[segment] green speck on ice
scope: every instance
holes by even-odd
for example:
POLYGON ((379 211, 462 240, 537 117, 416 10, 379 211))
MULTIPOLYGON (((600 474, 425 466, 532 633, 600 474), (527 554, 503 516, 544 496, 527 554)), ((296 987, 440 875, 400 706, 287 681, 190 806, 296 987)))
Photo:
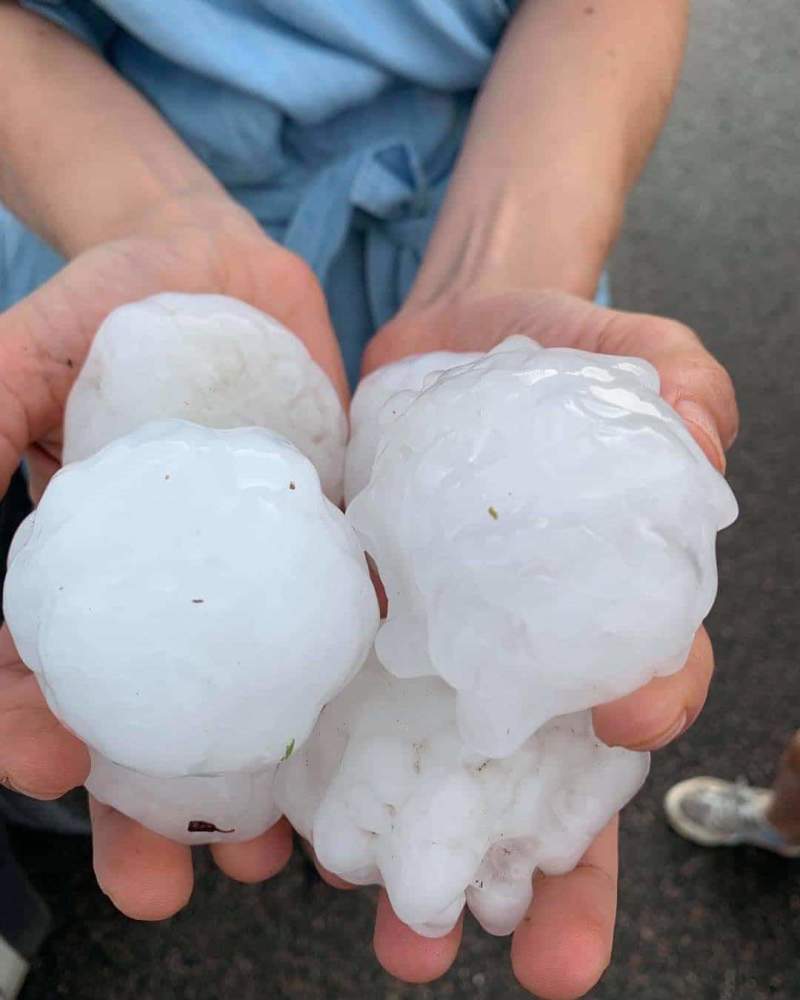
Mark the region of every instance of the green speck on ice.
POLYGON ((281 762, 287 761, 293 752, 295 745, 295 739, 293 738, 287 743, 284 755, 281 759, 281 762))

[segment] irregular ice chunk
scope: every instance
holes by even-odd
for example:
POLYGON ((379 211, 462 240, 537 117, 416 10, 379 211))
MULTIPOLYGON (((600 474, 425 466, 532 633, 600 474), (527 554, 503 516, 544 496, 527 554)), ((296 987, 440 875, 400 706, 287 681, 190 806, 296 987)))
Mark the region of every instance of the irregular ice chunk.
MULTIPOLYGON (((713 469, 675 412, 658 395, 658 375, 646 362, 563 349, 545 349, 515 337, 477 361, 447 371, 424 390, 394 396, 381 408, 383 427, 369 484, 351 502, 347 514, 378 566, 389 601, 388 617, 376 637, 376 652, 383 665, 397 676, 439 675, 458 691, 459 728, 469 747, 492 758, 511 754, 548 719, 609 701, 683 665, 694 634, 713 603, 716 590, 715 536, 737 516, 736 502, 725 480, 713 469)), ((356 433, 375 416, 355 398, 356 433)))
POLYGON ((295 828, 312 843, 322 865, 353 884, 383 883, 397 915, 417 932, 434 938, 450 931, 465 903, 490 933, 507 934, 515 928, 530 903, 534 868, 553 875, 572 869, 596 834, 643 784, 650 756, 607 747, 594 737, 588 711, 550 721, 510 757, 492 761, 467 751, 457 731, 455 692, 437 678, 395 679, 372 659, 350 685, 324 709, 308 743, 277 769, 275 798, 295 828))
POLYGON ((407 357, 395 363, 377 369, 361 381, 352 401, 350 414, 352 431, 346 452, 344 490, 347 503, 368 484, 384 425, 392 422, 399 408, 406 408, 409 398, 406 394, 411 392, 415 395, 444 371, 482 358, 483 354, 476 352, 458 352, 441 351, 407 357))
POLYGON ((96 794, 168 835, 198 843, 218 836, 202 825, 235 831, 229 839, 244 839, 277 815, 266 795, 274 765, 307 737, 323 704, 336 694, 365 661, 377 626, 377 604, 361 546, 343 514, 323 496, 314 466, 285 440, 263 429, 215 430, 180 421, 148 424, 81 462, 66 466, 52 480, 36 512, 21 526, 5 584, 5 615, 23 661, 34 671, 54 713, 95 751, 95 766, 88 785, 96 794), (126 784, 124 768, 163 780, 151 784, 135 776, 126 784), (202 824, 192 837, 189 823, 202 824))
POLYGON ((178 418, 211 427, 228 428, 247 426, 265 427, 289 439, 317 467, 325 493, 335 504, 341 501, 347 421, 336 390, 300 340, 276 320, 243 302, 220 295, 165 293, 114 310, 100 327, 65 407, 64 463, 86 458, 106 444, 151 420, 178 418))

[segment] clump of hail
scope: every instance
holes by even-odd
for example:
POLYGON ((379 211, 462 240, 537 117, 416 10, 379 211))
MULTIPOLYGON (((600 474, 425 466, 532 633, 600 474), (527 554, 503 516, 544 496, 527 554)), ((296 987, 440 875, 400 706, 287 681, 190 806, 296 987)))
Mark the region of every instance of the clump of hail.
POLYGON ((177 418, 216 428, 265 427, 290 440, 317 468, 325 494, 335 503, 341 502, 343 466, 348 429, 346 416, 333 385, 299 339, 275 319, 238 300, 220 295, 165 293, 115 309, 99 329, 66 406, 63 457, 65 463, 84 459, 104 445, 151 420, 177 418))
POLYGON ((420 934, 437 937, 450 931, 466 903, 485 929, 494 934, 511 933, 531 902, 534 870, 557 875, 573 869, 593 838, 640 787, 647 774, 650 755, 606 747, 594 737, 589 712, 562 716, 544 725, 511 756, 495 760, 469 752, 457 729, 455 691, 438 678, 397 679, 381 668, 373 657, 350 685, 322 713, 310 740, 277 770, 275 799, 296 829, 313 843, 320 864, 354 884, 384 883, 396 915, 420 934))
POLYGON ((346 517, 325 498, 340 499, 346 423, 336 392, 291 333, 245 305, 214 297, 162 296, 119 310, 104 324, 68 403, 65 456, 78 461, 58 473, 14 542, 4 598, 11 632, 57 716, 92 748, 90 788, 96 796, 167 836, 189 842, 254 837, 284 812, 327 869, 354 883, 383 883, 399 917, 422 935, 447 934, 466 904, 492 934, 513 931, 531 899, 533 871, 570 871, 595 836, 645 779, 649 756, 606 747, 594 736, 589 709, 680 667, 716 591, 715 537, 737 515, 734 497, 672 409, 659 398, 658 374, 644 361, 540 347, 527 338, 513 337, 487 354, 439 353, 406 359, 370 375, 355 394, 345 472, 346 517), (388 596, 388 616, 380 626, 363 550, 373 555, 388 596))
POLYGON ((715 533, 736 519, 736 502, 724 478, 712 467, 676 413, 659 396, 659 376, 647 362, 564 349, 543 349, 527 338, 515 336, 480 358, 455 355, 410 359, 372 374, 355 396, 348 473, 349 518, 378 567, 388 598, 388 615, 376 637, 376 653, 383 666, 398 678, 438 676, 455 691, 459 731, 468 749, 491 758, 509 757, 549 720, 615 699, 683 666, 695 633, 714 601, 716 586, 715 533))
POLYGON ((239 302, 210 296, 167 295, 122 308, 105 322, 69 400, 64 453, 73 460, 52 479, 37 510, 22 524, 12 547, 4 597, 6 618, 23 661, 33 670, 54 714, 91 748, 92 768, 86 787, 97 797, 171 839, 192 843, 253 838, 280 816, 271 794, 275 767, 306 740, 320 710, 356 673, 368 654, 378 622, 377 604, 362 548, 343 514, 322 492, 320 474, 331 497, 340 498, 346 419, 334 389, 297 339, 274 321, 239 302), (186 415, 186 420, 147 420, 186 415))

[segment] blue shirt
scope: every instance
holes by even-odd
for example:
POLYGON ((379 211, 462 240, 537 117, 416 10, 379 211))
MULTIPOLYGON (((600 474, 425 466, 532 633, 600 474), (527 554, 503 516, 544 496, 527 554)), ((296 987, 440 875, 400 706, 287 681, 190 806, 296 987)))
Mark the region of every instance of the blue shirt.
MULTIPOLYGON (((323 283, 351 377, 355 376, 363 344, 401 305, 418 266, 461 143, 475 93, 485 74, 517 0, 109 0, 20 0, 24 6, 54 20, 98 49, 119 73, 143 93, 241 204, 253 213, 267 232, 307 259, 323 283)), ((7 213, 0 217, 0 306, 9 304, 48 277, 62 261, 7 213)))

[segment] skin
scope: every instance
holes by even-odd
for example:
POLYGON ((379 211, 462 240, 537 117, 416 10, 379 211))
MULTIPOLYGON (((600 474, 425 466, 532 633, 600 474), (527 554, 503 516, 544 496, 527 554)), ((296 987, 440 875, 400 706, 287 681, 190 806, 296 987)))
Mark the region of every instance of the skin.
MULTIPOLYGON (((677 408, 708 457, 721 471, 738 423, 731 380, 690 329, 668 319, 599 308, 588 302, 621 222, 624 201, 663 122, 681 62, 687 4, 675 0, 527 0, 508 29, 478 103, 446 200, 412 292, 400 313, 373 339, 364 358, 364 372, 412 353, 441 349, 486 350, 512 333, 526 333, 544 344, 644 357, 660 371, 663 397, 677 408)), ((70 260, 68 266, 34 294, 0 316, 0 490, 27 453, 35 498, 59 465, 62 406, 99 322, 117 305, 162 291, 214 292, 235 296, 271 313, 296 332, 347 400, 344 372, 321 289, 306 264, 266 237, 143 99, 83 44, 6 0, 0 0, 0 92, 15 94, 0 107, 0 199, 70 260)), ((573 873, 536 880, 534 904, 512 938, 511 959, 519 983, 541 998, 569 1000, 590 990, 610 960, 616 904, 617 852, 615 821, 597 838, 573 873)), ((0 781, 33 797, 54 798, 84 781, 88 768, 87 750, 54 719, 5 629, 0 632, 0 781)), ((99 884, 123 913, 142 920, 163 920, 187 904, 193 884, 190 853, 98 802, 93 804, 94 864, 99 884)), ((701 628, 684 669, 594 713, 597 732, 607 743, 640 749, 661 747, 689 726, 702 708, 713 669, 712 646, 701 628)), ((373 946, 385 969, 408 982, 426 982, 442 974, 457 956, 461 927, 437 942, 419 937, 398 921, 383 894, 377 911, 373 946)), ((257 882, 278 872, 291 854, 291 832, 284 820, 253 842, 210 848, 219 867, 237 881, 257 882)))

